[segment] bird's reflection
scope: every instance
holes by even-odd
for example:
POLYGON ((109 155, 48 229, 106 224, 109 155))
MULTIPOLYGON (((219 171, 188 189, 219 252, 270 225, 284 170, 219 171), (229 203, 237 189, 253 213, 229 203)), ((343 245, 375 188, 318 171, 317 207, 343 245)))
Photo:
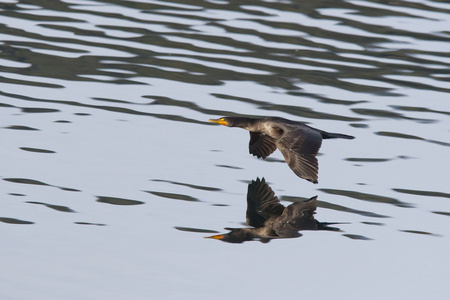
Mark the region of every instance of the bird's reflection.
POLYGON ((207 237, 231 243, 241 243, 247 241, 258 240, 264 243, 268 243, 271 239, 292 238, 303 236, 298 231, 305 230, 320 230, 339 231, 339 228, 331 227, 329 225, 338 223, 322 223, 317 221, 314 216, 317 205, 317 196, 311 198, 303 202, 296 202, 286 207, 282 205, 264 178, 261 179, 257 178, 248 185, 246 220, 246 224, 254 228, 224 228, 231 231, 229 233, 221 234, 207 237))

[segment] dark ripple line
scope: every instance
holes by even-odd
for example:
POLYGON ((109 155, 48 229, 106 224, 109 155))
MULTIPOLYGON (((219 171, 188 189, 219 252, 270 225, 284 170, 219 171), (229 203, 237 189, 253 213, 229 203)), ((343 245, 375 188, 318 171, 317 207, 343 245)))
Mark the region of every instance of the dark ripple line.
POLYGON ((34 222, 22 220, 14 218, 0 217, 0 222, 11 224, 34 224, 34 222))
POLYGON ((431 140, 416 136, 412 135, 394 132, 379 131, 374 133, 377 135, 389 137, 399 138, 408 139, 419 140, 435 144, 442 146, 450 147, 450 143, 443 142, 441 141, 431 140))
POLYGON ((151 191, 144 191, 146 192, 154 195, 159 197, 177 200, 189 201, 190 202, 200 202, 200 200, 191 196, 187 195, 172 193, 163 192, 151 191))
POLYGON ((364 240, 368 241, 369 240, 374 240, 365 236, 354 234, 344 234, 342 235, 353 240, 364 240))
POLYGON ((41 130, 36 128, 20 125, 10 125, 12 126, 5 127, 3 127, 7 129, 18 130, 22 130, 35 131, 39 131, 41 130))
POLYGON ((36 148, 24 147, 20 147, 20 149, 25 151, 39 153, 56 153, 55 151, 44 149, 36 148))
POLYGON ((58 188, 62 190, 76 192, 80 192, 80 190, 71 188, 62 187, 49 184, 36 180, 32 179, 22 178, 3 178, 4 181, 6 181, 14 183, 27 184, 36 185, 49 186, 58 188))
MULTIPOLYGON (((320 207, 334 210, 343 212, 352 213, 368 217, 379 218, 390 218, 390 216, 382 215, 375 213, 367 211, 363 211, 354 209, 340 205, 335 204, 323 201, 317 201, 318 205, 316 206, 320 207)), ((282 199, 280 200, 292 202, 304 201, 306 198, 297 197, 289 196, 282 196, 278 198, 282 199)))
POLYGON ((432 213, 441 215, 448 216, 450 217, 450 212, 435 211, 432 211, 432 213))
POLYGON ((448 193, 439 192, 431 191, 414 190, 406 189, 394 188, 391 190, 393 190, 400 193, 410 194, 414 195, 432 197, 438 197, 449 198, 450 200, 450 194, 448 193))
POLYGON ((450 111, 443 111, 433 110, 428 108, 422 107, 401 106, 396 105, 388 105, 391 107, 398 110, 412 112, 417 112, 434 113, 448 115, 450 115, 450 111))
POLYGON ((330 194, 344 196, 355 199, 360 200, 371 202, 381 203, 392 204, 399 207, 410 208, 414 207, 414 205, 410 203, 403 202, 393 198, 382 196, 371 194, 364 193, 353 191, 342 190, 334 189, 318 189, 321 191, 330 194))
POLYGON ((127 206, 132 205, 140 205, 145 203, 145 202, 134 200, 127 199, 123 198, 114 197, 104 196, 97 196, 97 202, 110 204, 115 205, 127 206))
POLYGON ((159 182, 163 182, 172 184, 177 185, 185 186, 191 188, 200 190, 213 191, 222 191, 222 189, 218 188, 202 186, 190 184, 178 182, 168 180, 156 179, 152 179, 152 181, 159 182))
POLYGON ((74 222, 74 224, 85 225, 101 226, 105 226, 107 225, 102 223, 98 223, 82 222, 74 222))
POLYGON ((63 212, 72 213, 76 213, 76 211, 75 211, 70 208, 66 206, 62 206, 58 205, 49 204, 41 202, 30 201, 26 201, 26 203, 42 205, 52 209, 55 210, 63 212))
POLYGON ((427 235, 431 236, 440 237, 440 235, 428 232, 416 230, 398 230, 401 232, 416 234, 423 235, 427 235))
POLYGON ((175 229, 182 231, 197 233, 218 233, 218 231, 205 229, 193 228, 188 227, 184 227, 176 226, 175 229))
POLYGON ((357 114, 368 116, 379 117, 397 119, 402 119, 416 121, 422 123, 430 123, 437 122, 436 120, 430 119, 421 119, 408 117, 401 114, 390 111, 374 109, 367 109, 360 108, 356 109, 350 109, 357 114))

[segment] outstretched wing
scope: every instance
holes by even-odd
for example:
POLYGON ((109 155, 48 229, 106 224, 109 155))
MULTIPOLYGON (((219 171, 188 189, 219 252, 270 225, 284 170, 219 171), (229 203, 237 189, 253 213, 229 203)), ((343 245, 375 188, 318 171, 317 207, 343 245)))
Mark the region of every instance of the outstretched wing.
POLYGON ((271 154, 277 149, 277 147, 275 143, 275 140, 269 136, 262 133, 254 132, 250 131, 250 135, 249 152, 253 155, 264 159, 271 154))
POLYGON ((302 202, 297 202, 290 205, 286 208, 280 217, 275 220, 274 225, 274 229, 277 234, 281 236, 294 236, 300 230, 318 230, 318 222, 315 220, 314 215, 317 205, 317 196, 316 196, 302 202))
POLYGON ((306 127, 298 129, 289 130, 287 134, 281 137, 277 142, 277 147, 283 155, 287 163, 294 173, 298 176, 314 183, 318 183, 318 162, 316 156, 321 146, 322 140, 320 133, 312 129, 306 127))
POLYGON ((248 185, 247 202, 247 208, 246 217, 247 225, 252 226, 258 228, 263 227, 266 220, 272 216, 276 217, 280 216, 285 208, 281 203, 280 205, 279 199, 275 195, 273 191, 267 183, 263 177, 261 181, 258 177, 255 182, 254 180, 248 185))

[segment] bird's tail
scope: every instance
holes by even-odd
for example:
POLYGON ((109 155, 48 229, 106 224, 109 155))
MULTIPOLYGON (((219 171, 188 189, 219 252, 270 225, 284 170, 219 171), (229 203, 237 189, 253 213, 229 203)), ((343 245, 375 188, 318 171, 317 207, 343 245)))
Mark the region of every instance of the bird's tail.
POLYGON ((317 220, 317 230, 335 231, 340 231, 340 229, 336 227, 328 226, 331 225, 347 224, 351 224, 350 223, 342 222, 318 222, 317 220))
POLYGON ((336 138, 349 139, 353 139, 356 137, 352 136, 338 133, 331 133, 323 131, 321 131, 322 138, 325 139, 336 138))

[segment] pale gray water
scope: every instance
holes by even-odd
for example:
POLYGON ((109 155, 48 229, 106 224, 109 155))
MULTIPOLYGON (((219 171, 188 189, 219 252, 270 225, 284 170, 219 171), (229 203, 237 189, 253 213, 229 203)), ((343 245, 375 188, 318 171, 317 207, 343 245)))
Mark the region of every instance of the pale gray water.
POLYGON ((0 286, 0 299, 269 299, 278 298, 337 299, 447 299, 449 294, 450 206, 449 170, 450 4, 440 1, 201 1, 10 1, 0 3, 0 135, 1 139, 0 286), (263 162, 248 154, 248 133, 240 129, 215 126, 206 120, 227 115, 278 116, 305 122, 316 128, 353 135, 355 140, 325 140, 319 153, 319 185, 299 179, 283 161, 278 151, 263 162), (284 205, 318 195, 317 219, 322 222, 342 222, 339 232, 303 231, 301 238, 231 244, 202 237, 228 232, 224 227, 244 228, 247 184, 257 177, 265 177, 284 205))

